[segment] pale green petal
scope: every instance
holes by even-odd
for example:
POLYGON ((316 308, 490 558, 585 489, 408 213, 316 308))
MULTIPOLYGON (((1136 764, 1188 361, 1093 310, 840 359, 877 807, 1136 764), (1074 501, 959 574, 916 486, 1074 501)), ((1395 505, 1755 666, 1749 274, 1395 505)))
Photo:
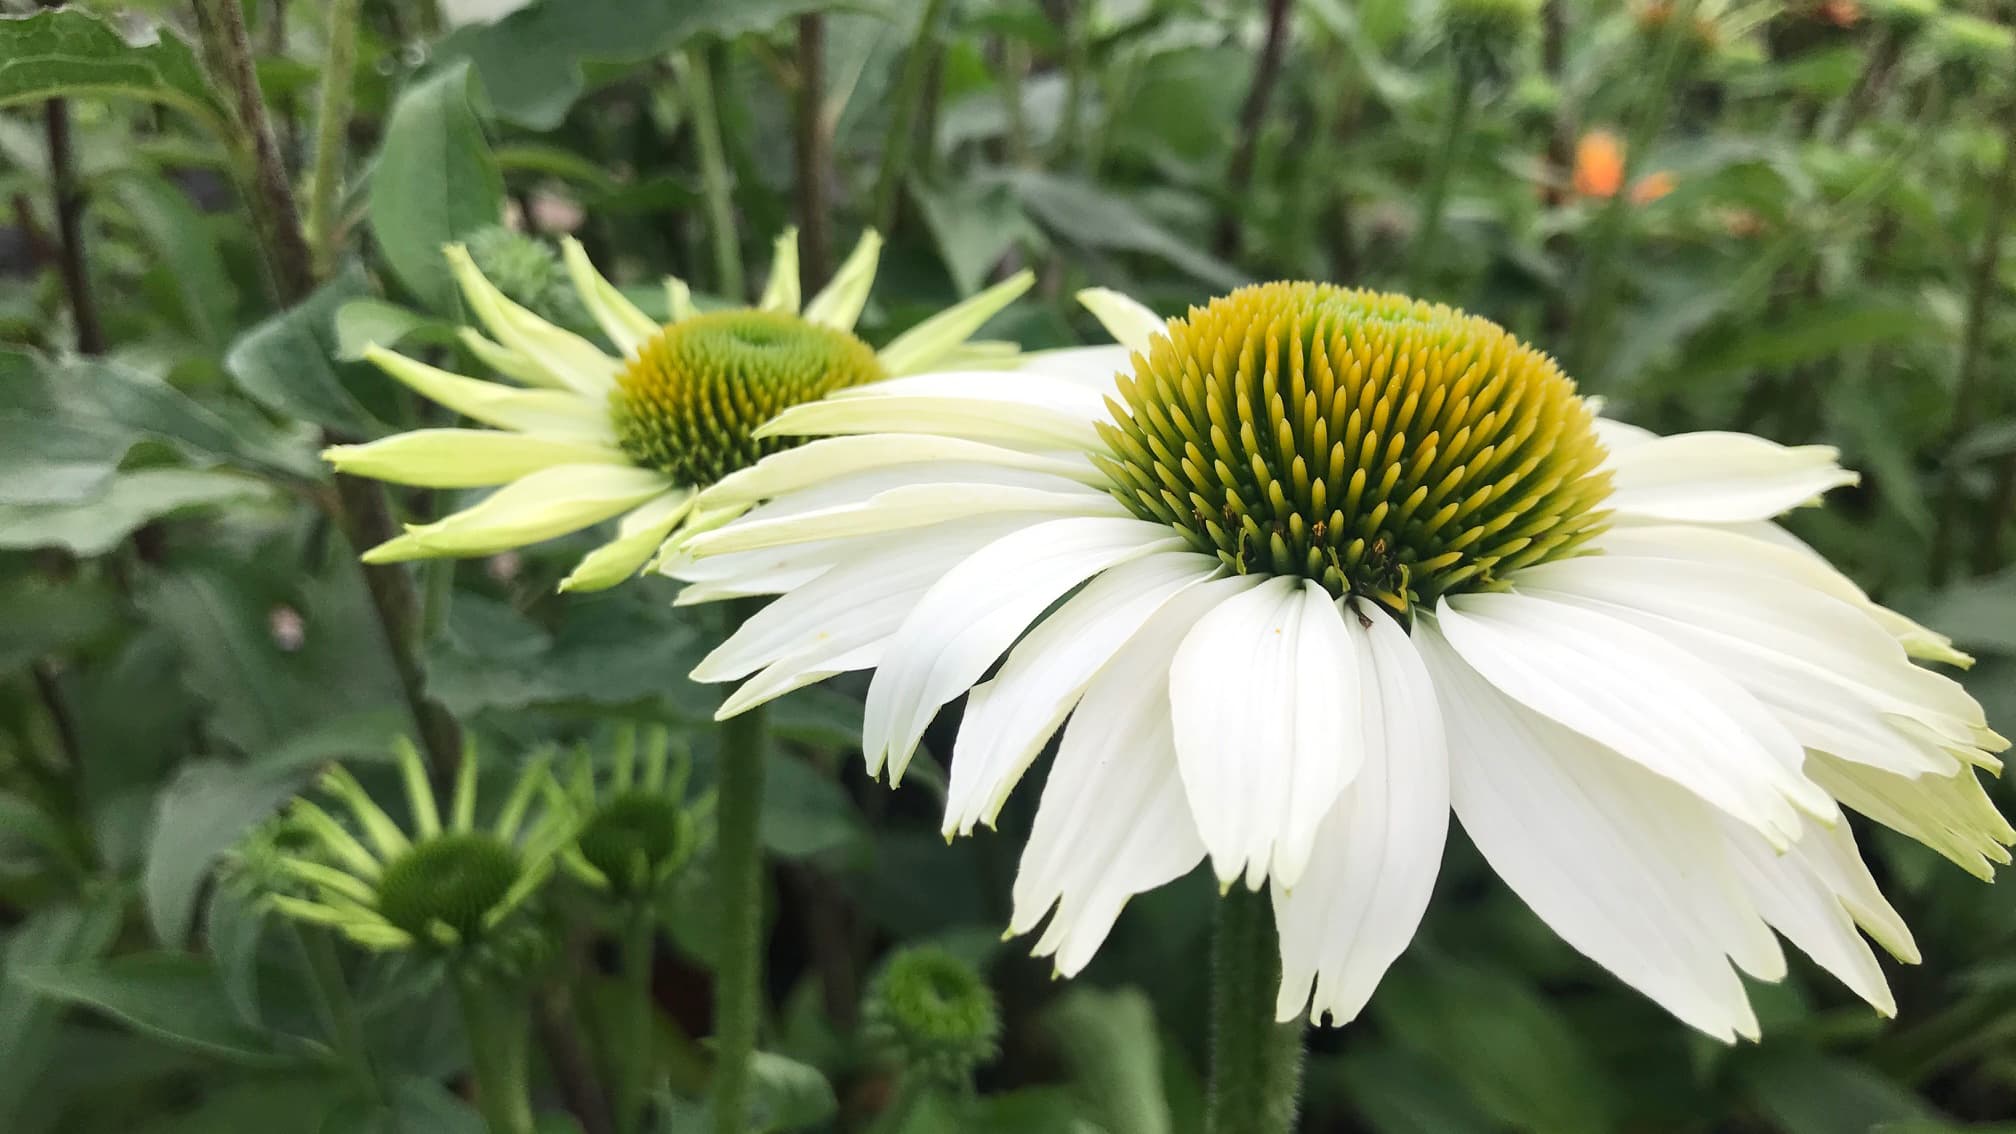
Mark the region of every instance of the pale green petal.
POLYGON ((477 753, 473 739, 465 736, 456 774, 456 779, 451 798, 451 811, 450 828, 457 833, 468 833, 473 827, 476 792, 477 753))
POLYGON ((1137 301, 1119 292, 1104 288, 1088 288, 1078 292, 1076 297, 1099 321, 1118 343, 1132 351, 1146 353, 1153 338, 1166 334, 1166 321, 1137 301))
POLYGON ((559 383, 584 394, 604 394, 613 386, 614 374, 620 365, 586 340, 548 322, 508 298, 484 277, 462 245, 449 245, 445 254, 471 308, 499 343, 541 366, 559 383))
POLYGON ((356 922, 353 914, 321 903, 286 895, 274 894, 267 899, 275 910, 293 919, 347 930, 356 922))
POLYGON ((496 819, 495 833, 498 838, 507 842, 513 841, 538 789, 550 779, 547 770, 552 758, 551 750, 538 752, 525 766, 496 819))
POLYGON ((1109 479, 1085 460, 1073 461, 960 438, 914 434, 878 434, 820 438, 768 456, 753 466, 733 472, 702 492, 697 506, 711 509, 731 504, 747 505, 861 472, 923 462, 968 462, 1047 473, 1093 485, 1102 485, 1109 479))
POLYGON ((682 279, 667 276, 664 282, 671 322, 676 323, 691 317, 698 312, 692 300, 690 288, 682 279))
POLYGON ((476 505, 431 524, 410 527, 407 531, 422 555, 465 556, 489 554, 534 543, 584 528, 631 509, 670 487, 664 475, 653 470, 604 465, 566 465, 541 470, 506 486, 476 505))
POLYGON ((874 229, 868 229, 830 282, 804 307, 803 316, 809 322, 851 332, 865 305, 875 279, 882 240, 874 229))
POLYGON ((695 495, 692 489, 678 489, 666 493, 638 508, 622 520, 617 538, 590 553, 558 586, 561 591, 597 591, 616 585, 636 574, 665 541, 691 508, 695 495))
POLYGON ((639 345, 658 334, 661 328, 626 298, 621 292, 596 270, 580 242, 570 237, 562 241, 563 258, 574 286, 588 311, 611 341, 627 356, 634 355, 639 345))
POLYGON ((385 951, 410 948, 414 943, 414 937, 386 922, 347 923, 342 928, 343 933, 356 944, 372 950, 385 951))
POLYGON ((973 340, 953 348, 932 361, 930 368, 944 370, 962 370, 1015 369, 1022 359, 1019 346, 1012 342, 1000 340, 973 340))
POLYGON ((393 745, 404 784, 415 832, 422 840, 440 834, 441 824, 435 797, 424 761, 410 740, 403 736, 395 739, 393 745))
POLYGON ((571 391, 572 387, 557 381, 535 362, 494 342, 473 328, 467 326, 458 329, 458 336, 465 346, 480 360, 496 372, 528 386, 571 391))
POLYGON ((369 796, 351 774, 339 764, 324 771, 321 781, 324 790, 337 797, 349 808, 382 860, 388 861, 410 849, 410 843, 405 834, 369 796))
POLYGON ((365 444, 335 446, 324 450, 321 456, 341 472, 399 484, 435 488, 487 487, 505 483, 545 468, 565 464, 628 464, 630 459, 617 448, 582 440, 487 430, 442 428, 410 431, 365 444))
POLYGON ((523 390, 444 371, 374 345, 363 356, 399 381, 438 404, 477 421, 504 429, 615 442, 606 402, 559 390, 523 390))
POLYGON ((354 836, 325 811, 310 800, 298 798, 291 804, 290 817, 303 826, 320 841, 324 852, 340 861, 361 877, 375 878, 381 870, 381 864, 354 836))
POLYGON ((281 871, 301 881, 368 906, 376 901, 376 891, 369 881, 327 865, 284 855, 276 863, 281 871))
POLYGON ((776 238, 771 272, 758 305, 761 310, 798 314, 801 295, 801 287, 798 256, 798 233, 796 227, 788 227, 776 238))
POLYGON ((1034 281, 1034 273, 1026 269, 1013 276, 928 319, 898 337, 879 352, 878 356, 890 376, 901 376, 929 369, 950 351, 962 344, 985 323, 1027 290, 1034 281))

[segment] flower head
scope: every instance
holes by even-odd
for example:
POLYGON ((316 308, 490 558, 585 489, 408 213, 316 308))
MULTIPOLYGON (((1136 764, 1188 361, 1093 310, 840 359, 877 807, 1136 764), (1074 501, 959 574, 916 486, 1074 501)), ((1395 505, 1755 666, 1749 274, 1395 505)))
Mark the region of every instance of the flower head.
POLYGON ((712 817, 714 801, 711 793, 689 804, 684 795, 692 764, 683 748, 673 756, 668 731, 661 726, 646 731, 640 754, 638 729, 628 725, 618 732, 611 775, 599 788, 587 760, 577 761, 564 793, 564 805, 582 818, 575 841, 561 852, 563 865, 580 880, 622 898, 648 898, 676 875, 702 841, 712 817))
POLYGON ((332 447, 323 455, 341 471, 402 484, 441 488, 502 487, 478 504, 433 523, 410 525, 404 534, 365 552, 367 562, 494 554, 619 518, 617 537, 590 553, 560 586, 586 591, 614 585, 641 569, 675 530, 719 524, 734 514, 696 505, 697 492, 791 442, 758 435, 758 428, 780 409, 862 384, 970 359, 996 361, 1002 352, 967 338, 1029 286, 1030 275, 1020 274, 926 320, 877 351, 852 333, 874 279, 881 241, 869 231, 826 289, 801 306, 794 231, 779 238, 771 277, 758 307, 700 312, 681 280, 666 281, 672 322, 660 326, 596 271, 578 241, 564 240, 558 265, 542 247, 506 233, 477 247, 449 246, 446 254, 470 307, 489 335, 465 328, 462 339, 469 352, 516 386, 465 377, 374 346, 365 356, 416 392, 488 428, 421 429, 363 444, 332 447), (578 303, 616 354, 528 309, 535 302, 548 312, 578 303), (572 286, 569 304, 558 304, 554 279, 561 263, 572 286), (508 295, 478 267, 484 259, 513 291, 508 295))
POLYGON ((544 760, 535 760, 520 777, 490 828, 475 826, 475 759, 473 751, 463 753, 445 826, 422 760, 410 743, 401 740, 397 754, 410 808, 410 830, 399 826, 343 767, 333 767, 322 777, 322 788, 348 810, 353 826, 347 826, 310 799, 295 799, 285 829, 305 835, 283 844, 254 840, 258 854, 244 857, 265 864, 262 873, 271 877, 267 901, 285 916, 334 927, 355 942, 372 949, 426 949, 457 953, 484 945, 550 875, 558 852, 572 836, 574 822, 566 810, 549 810, 528 822, 534 795, 548 779, 544 760))
POLYGON ((1569 943, 1697 1028, 1724 1039, 1758 1034, 1740 975, 1782 977, 1781 933, 1884 1013, 1894 1006, 1863 932, 1903 960, 1916 959, 1911 937, 1861 862, 1841 804, 1919 840, 1983 877, 2016 839, 1975 778, 2006 745, 1958 683, 1913 663, 1913 656, 1965 664, 1947 640, 1878 605, 1772 519, 1854 479, 1826 446, 1786 447, 1735 432, 1658 436, 1595 416, 1554 361, 1484 319, 1400 297, 1297 282, 1247 288, 1166 322, 1112 292, 1083 297, 1124 345, 1040 358, 1016 375, 891 380, 785 411, 767 431, 826 435, 725 480, 716 491, 761 503, 732 523, 688 538, 667 568, 702 595, 779 594, 694 671, 700 680, 743 680, 724 715, 843 670, 871 669, 862 743, 871 773, 898 779, 939 707, 971 691, 953 749, 945 834, 991 822, 1040 749, 1063 727, 1015 885, 1012 933, 1044 929, 1034 948, 1070 975, 1086 965, 1130 897, 1208 864, 1222 885, 1271 890, 1283 953, 1278 1015, 1350 1020, 1411 937, 1431 897, 1451 811, 1505 882, 1569 943))
POLYGON ((939 947, 923 946, 901 949, 888 960, 867 991, 863 1031, 870 1043, 895 1055, 907 1073, 944 1089, 970 1088, 973 1071, 997 1056, 1001 1022, 993 993, 973 966, 939 947))

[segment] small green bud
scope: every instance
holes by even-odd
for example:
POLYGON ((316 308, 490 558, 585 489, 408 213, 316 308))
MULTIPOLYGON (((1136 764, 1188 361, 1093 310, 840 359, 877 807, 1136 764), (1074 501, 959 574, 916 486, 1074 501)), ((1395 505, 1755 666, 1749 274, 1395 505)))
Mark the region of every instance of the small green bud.
POLYGON ((869 1043, 898 1058, 905 1072, 942 1088, 968 1089, 974 1069, 992 1060, 998 1052, 1000 1021, 994 994, 973 967, 941 948, 924 946, 904 949, 892 956, 869 987, 864 1014, 864 1031, 869 1043))
POLYGON ((509 298, 549 322, 577 330, 590 325, 589 316, 555 250, 542 240, 499 226, 489 226, 470 234, 464 242, 470 256, 484 276, 509 298))
POLYGON ((1450 45, 1465 81, 1499 84, 1516 71, 1516 57, 1535 25, 1540 0, 1445 0, 1442 12, 1442 31, 1450 45))

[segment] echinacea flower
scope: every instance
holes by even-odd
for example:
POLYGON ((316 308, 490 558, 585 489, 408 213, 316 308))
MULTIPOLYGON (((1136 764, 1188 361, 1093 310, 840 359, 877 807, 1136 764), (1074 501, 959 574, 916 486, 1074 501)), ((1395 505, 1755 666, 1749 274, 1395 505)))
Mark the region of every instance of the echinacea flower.
POLYGON ((577 760, 565 788, 552 786, 564 808, 582 817, 577 837, 561 853, 562 864, 574 877, 621 900, 649 900, 674 878, 696 849, 712 820, 715 801, 711 791, 689 804, 684 797, 691 770, 691 756, 682 748, 675 756, 671 751, 669 731, 660 725, 645 732, 641 749, 636 726, 626 726, 617 733, 613 765, 607 781, 599 787, 587 759, 577 760))
POLYGON ((341 472, 432 489, 503 486, 473 507, 422 525, 365 552, 366 562, 493 554, 620 518, 616 537, 590 553, 560 585, 565 590, 612 587, 641 569, 675 530, 730 518, 694 506, 698 490, 790 442, 754 434, 759 425, 785 407, 869 382, 915 373, 969 356, 998 360, 1002 352, 968 337, 1030 285, 1025 272, 925 320, 876 351, 852 333, 875 277, 881 240, 868 231, 828 286, 801 308, 795 230, 778 239, 772 273, 758 307, 701 312, 680 280, 666 281, 671 323, 653 321, 596 271, 578 241, 563 241, 563 261, 582 304, 617 353, 546 321, 507 297, 481 273, 465 247, 445 250, 466 300, 491 337, 465 327, 461 339, 473 355, 518 386, 468 378, 373 345, 364 356, 421 395, 488 428, 418 429, 364 444, 331 447, 323 454, 341 472))
POLYGON ((566 809, 551 809, 531 818, 534 797, 548 778, 543 761, 534 761, 520 777, 489 828, 475 825, 477 759, 465 751, 444 822, 419 753, 405 740, 396 746, 411 819, 405 829, 373 801, 348 770, 333 766, 322 778, 322 789, 348 808, 355 830, 307 798, 294 800, 287 824, 297 835, 288 852, 269 851, 265 875, 291 881, 294 892, 272 892, 266 897, 276 911, 291 918, 332 927, 359 945, 375 950, 425 949, 458 952, 479 946, 550 877, 559 851, 573 836, 574 820, 566 809))
POLYGON ((744 679, 724 714, 843 670, 872 669, 862 739, 870 772, 899 778, 939 707, 971 691, 952 754, 945 834, 988 823, 1054 732, 1063 729, 1015 883, 1011 932, 1047 927, 1034 949, 1068 975, 1085 966, 1130 898, 1208 863, 1223 887, 1271 888, 1283 966, 1277 1015, 1351 1020, 1413 934, 1430 899, 1452 810, 1494 871, 1563 939, 1691 1025, 1725 1040, 1759 1031, 1739 972, 1774 981, 1786 971, 1775 929, 1882 1012, 1894 1010, 1884 976, 1857 927, 1902 960, 1917 959, 1911 936, 1860 860, 1843 803, 1987 877, 2015 837, 1975 778, 2006 745, 1958 683, 1913 663, 1912 655, 1965 664, 1947 640, 1883 608, 1772 520, 1853 479, 1826 446, 1787 447, 1736 432, 1658 436, 1598 418, 1555 362, 1487 320, 1408 298, 1308 283, 1250 286, 1168 322, 1109 292, 1089 300, 1127 350, 1120 375, 1022 373, 888 381, 784 412, 768 431, 832 435, 764 461, 720 487, 763 502, 732 523, 688 539, 666 567, 722 593, 779 593, 694 671, 704 681, 744 679))

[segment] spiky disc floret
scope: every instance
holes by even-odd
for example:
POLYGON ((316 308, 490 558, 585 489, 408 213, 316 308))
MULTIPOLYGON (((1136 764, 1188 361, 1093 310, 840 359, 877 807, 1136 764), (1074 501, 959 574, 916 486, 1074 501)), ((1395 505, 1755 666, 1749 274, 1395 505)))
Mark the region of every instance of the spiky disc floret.
POLYGON ((754 431, 782 409, 887 376, 874 350, 852 334, 778 311, 734 310, 693 316, 671 325, 643 345, 618 376, 611 409, 620 446, 636 463, 662 471, 681 484, 705 485, 794 443, 790 438, 755 438, 754 431))
POLYGON ((1001 1020, 992 991, 971 965, 941 948, 925 946, 906 949, 894 954, 871 985, 866 999, 864 1027, 870 1042, 900 1058, 906 1073, 918 1075, 937 1085, 952 1088, 968 1084, 975 1068, 991 1060, 997 1052, 1001 1020))
POLYGON ((1298 281, 1247 286, 1173 321, 1120 380, 1114 424, 1100 426, 1114 457, 1099 459, 1122 503, 1143 518, 1169 523, 1236 571, 1307 576, 1338 596, 1355 593, 1401 611, 1449 592, 1493 587, 1510 570, 1571 554, 1604 526, 1609 479, 1590 413, 1555 362, 1486 319, 1396 295, 1298 281))
POLYGON ((472 831, 444 833, 414 844, 411 849, 386 864, 378 883, 378 910, 388 922, 421 940, 436 936, 435 923, 451 928, 461 940, 473 938, 484 926, 486 919, 503 901, 518 880, 522 867, 516 850, 488 833, 472 831))
POLYGON ((635 894, 647 891, 663 871, 682 862, 691 846, 690 821, 678 800, 664 793, 643 789, 624 790, 599 806, 581 830, 577 844, 581 855, 621 894, 635 894))

